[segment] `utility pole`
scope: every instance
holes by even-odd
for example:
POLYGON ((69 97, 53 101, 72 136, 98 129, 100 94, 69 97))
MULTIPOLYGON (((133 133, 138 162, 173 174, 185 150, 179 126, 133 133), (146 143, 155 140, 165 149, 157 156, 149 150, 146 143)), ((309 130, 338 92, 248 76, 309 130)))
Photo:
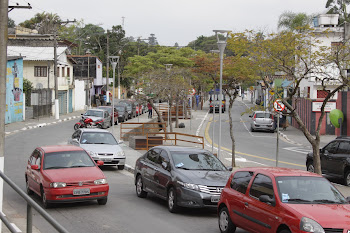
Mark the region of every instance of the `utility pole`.
MULTIPOLYGON (((7 46, 8 24, 8 0, 0 0, 0 78, 0 136, 0 171, 4 173, 4 166, 5 144, 5 121, 6 99, 6 86, 7 64, 7 46)), ((0 179, 0 210, 2 213, 3 193, 3 179, 0 179)), ((2 232, 1 225, 0 223, 0 232, 2 232)))
POLYGON ((31 5, 28 3, 28 6, 21 6, 17 5, 15 6, 13 5, 12 7, 12 5, 5 8, 3 9, 11 9, 7 11, 9 12, 12 11, 14 9, 32 9, 31 5))
POLYGON ((55 95, 55 119, 59 119, 59 109, 58 92, 58 87, 57 68, 57 31, 58 29, 56 25, 58 24, 62 25, 63 24, 74 23, 76 22, 75 18, 73 21, 69 21, 69 20, 66 21, 62 21, 54 24, 54 71, 55 95))
POLYGON ((107 60, 106 69, 106 97, 109 98, 109 92, 108 94, 109 86, 109 30, 107 30, 107 52, 106 56, 107 60))

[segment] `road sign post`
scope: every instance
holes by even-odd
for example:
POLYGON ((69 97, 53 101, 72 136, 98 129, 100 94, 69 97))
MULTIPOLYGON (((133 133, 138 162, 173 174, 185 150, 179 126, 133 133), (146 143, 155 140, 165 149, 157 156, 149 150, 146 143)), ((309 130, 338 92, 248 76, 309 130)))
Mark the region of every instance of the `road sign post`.
POLYGON ((277 138, 276 147, 276 167, 278 167, 279 155, 279 128, 280 112, 282 112, 285 108, 285 106, 280 99, 277 99, 274 103, 273 105, 275 110, 277 114, 277 135, 276 140, 277 138))

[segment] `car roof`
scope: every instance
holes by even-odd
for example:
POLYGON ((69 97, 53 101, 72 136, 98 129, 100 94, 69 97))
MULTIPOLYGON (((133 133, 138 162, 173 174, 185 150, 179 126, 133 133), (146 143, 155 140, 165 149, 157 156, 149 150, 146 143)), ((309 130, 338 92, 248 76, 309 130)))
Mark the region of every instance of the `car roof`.
POLYGON ((254 111, 254 113, 270 113, 272 112, 266 111, 254 111))
POLYGON ((94 128, 82 128, 78 130, 81 130, 83 132, 97 132, 106 133, 110 133, 110 132, 104 129, 94 128))
POLYGON ((82 148, 74 145, 52 145, 48 146, 43 146, 38 148, 40 148, 46 153, 56 152, 65 151, 85 151, 82 148))
POLYGON ((277 167, 249 167, 245 168, 241 168, 236 171, 251 171, 257 173, 261 173, 276 177, 285 176, 301 176, 318 177, 322 177, 322 176, 315 173, 312 173, 307 171, 296 169, 287 168, 277 167))
POLYGON ((88 109, 87 111, 92 110, 96 111, 94 110, 99 111, 108 111, 104 109, 92 108, 93 109, 88 109))
POLYGON ((99 109, 103 109, 108 108, 112 108, 112 106, 100 106, 96 108, 99 109))
POLYGON ((206 150, 201 148, 195 147, 176 146, 155 146, 157 147, 153 147, 152 149, 154 148, 158 148, 167 150, 171 152, 175 152, 173 151, 180 152, 209 152, 206 150))

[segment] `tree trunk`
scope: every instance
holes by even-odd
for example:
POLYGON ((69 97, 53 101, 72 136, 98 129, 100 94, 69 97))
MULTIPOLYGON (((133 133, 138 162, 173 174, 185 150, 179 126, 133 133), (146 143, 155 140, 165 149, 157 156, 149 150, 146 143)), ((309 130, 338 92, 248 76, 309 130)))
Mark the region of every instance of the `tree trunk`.
POLYGON ((176 103, 176 117, 175 128, 178 128, 179 121, 178 120, 179 115, 178 114, 178 102, 179 102, 177 98, 176 103))
MULTIPOLYGON (((162 117, 161 116, 161 115, 158 108, 156 108, 153 102, 153 99, 148 99, 147 101, 151 104, 152 108, 153 109, 154 109, 157 114, 158 120, 158 122, 163 123, 165 123, 162 117)), ((165 135, 167 139, 168 139, 168 135, 165 135)), ((165 132, 164 128, 163 131, 165 132)))
MULTIPOLYGON (((233 97, 230 97, 228 113, 229 115, 230 134, 230 135, 232 142, 232 167, 234 167, 236 166, 235 159, 235 140, 233 132, 233 125, 231 112, 234 101, 236 97, 235 96, 231 96, 233 97)), ((215 112, 215 107, 214 110, 215 112)))
POLYGON ((169 102, 169 112, 168 119, 170 128, 170 132, 173 132, 172 117, 171 113, 172 105, 172 98, 169 102))

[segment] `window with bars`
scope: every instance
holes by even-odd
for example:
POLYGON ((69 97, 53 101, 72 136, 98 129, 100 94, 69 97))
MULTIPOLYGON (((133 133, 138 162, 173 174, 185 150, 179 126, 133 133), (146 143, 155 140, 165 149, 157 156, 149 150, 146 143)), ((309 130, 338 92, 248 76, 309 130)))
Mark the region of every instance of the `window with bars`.
POLYGON ((35 66, 34 69, 34 76, 37 77, 47 77, 47 67, 45 66, 35 66))
POLYGON ((62 77, 65 77, 65 67, 62 67, 62 77))

